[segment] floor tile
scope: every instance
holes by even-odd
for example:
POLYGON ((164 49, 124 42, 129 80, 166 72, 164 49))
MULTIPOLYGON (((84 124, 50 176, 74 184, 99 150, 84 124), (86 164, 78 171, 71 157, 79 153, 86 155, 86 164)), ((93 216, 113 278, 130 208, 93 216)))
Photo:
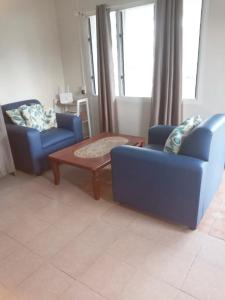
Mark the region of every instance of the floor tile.
POLYGON ((41 189, 41 192, 53 200, 55 200, 61 203, 66 205, 73 204, 78 204, 80 203, 78 191, 77 187, 70 184, 62 178, 60 185, 56 186, 54 184, 52 178, 51 179, 47 179, 47 178, 42 177, 37 179, 35 183, 33 184, 33 188, 37 188, 38 185, 41 189))
MULTIPOLYGON (((95 215, 96 218, 100 217, 110 208, 115 206, 115 204, 113 202, 107 201, 101 199, 97 201, 93 199, 93 197, 92 196, 87 199, 87 195, 83 193, 83 195, 79 198, 82 200, 78 206, 79 211, 92 215, 95 215)), ((77 205, 76 203, 75 205, 77 205)))
POLYGON ((5 227, 4 232, 5 232, 11 237, 24 244, 25 244, 30 241, 36 236, 45 230, 49 227, 49 224, 40 220, 33 215, 32 214, 30 215, 26 215, 21 218, 21 219, 11 223, 10 225, 5 227))
POLYGON ((181 291, 179 291, 174 300, 197 300, 197 299, 181 291))
POLYGON ((123 236, 124 230, 118 227, 111 224, 107 224, 104 222, 100 221, 95 223, 94 223, 80 234, 79 237, 84 241, 90 244, 90 245, 97 244, 103 248, 105 248, 105 249, 113 244, 119 237, 123 236))
POLYGON ((31 250, 40 255, 44 257, 44 256, 49 257, 54 255, 67 245, 71 241, 80 233, 87 228, 91 221, 89 215, 78 212, 79 213, 73 213, 66 217, 62 219, 59 223, 54 226, 50 227, 28 243, 26 244, 31 250))
POLYGON ((64 292, 72 286, 73 280, 65 274, 55 269, 54 267, 48 265, 41 268, 33 274, 17 287, 16 291, 16 295, 19 300, 55 300, 59 298, 64 292))
POLYGON ((89 289, 88 287, 76 281, 71 288, 64 293, 59 299, 60 300, 104 300, 106 299, 89 289))
POLYGON ((177 294, 178 290, 163 282, 155 279, 142 273, 138 272, 129 282, 124 289, 120 296, 115 299, 122 300, 151 300, 149 299, 156 300, 174 300, 176 294, 177 294))
POLYGON ((6 193, 7 192, 3 193, 1 189, 0 206, 1 211, 5 210, 3 209, 8 209, 8 210, 14 207, 15 205, 16 207, 21 200, 22 202, 23 193, 21 189, 17 187, 13 187, 13 188, 6 193))
POLYGON ((51 263, 61 270, 68 274, 74 278, 76 278, 85 272, 103 253, 103 249, 101 245, 95 244, 91 244, 83 241, 79 238, 77 238, 70 243, 58 253, 51 259, 51 263))
POLYGON ((6 259, 1 262, 0 267, 0 282, 7 288, 12 289, 19 285, 19 284, 36 270, 41 266, 42 262, 42 261, 39 257, 32 253, 28 250, 24 248, 19 249, 21 250, 17 250, 11 253, 6 259))
POLYGON ((16 176, 10 175, 4 177, 0 179, 0 186, 1 194, 7 193, 11 191, 13 189, 21 187, 24 183, 26 184, 30 181, 31 177, 29 174, 26 174, 22 172, 18 171, 16 171, 16 176))
POLYGON ((52 224, 57 222, 64 217, 71 213, 71 208, 70 206, 65 204, 60 200, 53 200, 55 201, 51 201, 48 205, 41 209, 36 213, 36 217, 45 222, 49 224, 52 224))
POLYGON ((201 259, 197 259, 192 267, 190 272, 182 288, 184 291, 200 300, 224 300, 225 290, 224 277, 225 279, 225 270, 216 266, 211 264, 205 260, 201 259))
POLYGON ((21 215, 21 214, 14 209, 6 208, 2 209, 0 209, 0 230, 4 230, 9 226, 14 223, 20 220, 24 217, 24 214, 21 215))
POLYGON ((135 269, 128 265, 111 257, 112 256, 105 255, 98 260, 81 276, 79 280, 101 295, 109 300, 114 300, 118 298, 124 288, 131 278, 135 271, 135 269))
POLYGON ((13 292, 11 292, 4 287, 5 286, 0 285, 0 300, 17 300, 16 297, 11 293, 13 292))
POLYGON ((21 247, 22 246, 13 239, 9 237, 3 233, 0 232, 0 260, 1 260, 5 258, 11 254, 13 252, 20 249, 21 247))
POLYGON ((208 238, 208 235, 197 230, 194 231, 190 230, 186 230, 188 231, 180 232, 176 232, 174 236, 174 238, 166 238, 160 237, 156 240, 160 243, 165 247, 167 251, 173 253, 177 253, 177 255, 184 253, 186 253, 194 256, 198 254, 201 248, 204 243, 208 238))
POLYGON ((137 234, 144 236, 146 238, 150 238, 150 239, 154 238, 155 240, 167 242, 165 241, 173 241, 173 242, 180 239, 188 230, 184 227, 169 223, 159 219, 151 217, 150 215, 145 215, 140 213, 138 217, 130 224, 129 229, 137 234))
POLYGON ((89 173, 75 168, 63 167, 61 184, 57 187, 53 184, 51 171, 47 172, 42 176, 35 177, 18 172, 17 177, 9 176, 0 181, 0 290, 0 300, 76 300, 115 300, 150 299, 197 300, 222 300, 224 293, 225 264, 224 227, 225 207, 225 176, 221 186, 196 232, 181 226, 175 225, 120 205, 111 201, 112 197, 110 171, 102 172, 102 198, 99 202, 92 199, 91 178, 89 173), (26 249, 27 245, 32 251, 26 249))
POLYGON ((115 205, 106 211, 102 217, 103 220, 108 223, 121 227, 127 227, 130 223, 134 221, 134 220, 138 215, 139 214, 135 211, 131 209, 124 207, 120 205, 115 205))
POLYGON ((23 211, 28 214, 31 213, 35 213, 49 204, 52 200, 48 197, 39 192, 34 193, 30 194, 26 191, 25 191, 21 201, 20 202, 17 207, 18 210, 23 211))
POLYGON ((144 262, 140 267, 140 270, 145 273, 150 275, 155 278, 162 280, 178 288, 180 288, 182 285, 195 258, 195 255, 184 251, 174 252, 165 245, 160 243, 155 243, 154 247, 153 247, 151 252, 146 258, 144 262))
POLYGON ((225 241, 217 239, 212 237, 208 237, 204 242, 202 246, 201 250, 198 257, 201 258, 205 259, 205 260, 214 265, 225 269, 225 241))
POLYGON ((209 231, 209 235, 225 240, 225 215, 221 215, 223 216, 219 216, 212 225, 209 231))
POLYGON ((145 262, 146 258, 150 255, 151 251, 153 251, 154 247, 154 240, 152 241, 149 240, 134 234, 134 233, 127 232, 108 249, 107 253, 114 257, 127 263, 133 266, 137 267, 145 262))

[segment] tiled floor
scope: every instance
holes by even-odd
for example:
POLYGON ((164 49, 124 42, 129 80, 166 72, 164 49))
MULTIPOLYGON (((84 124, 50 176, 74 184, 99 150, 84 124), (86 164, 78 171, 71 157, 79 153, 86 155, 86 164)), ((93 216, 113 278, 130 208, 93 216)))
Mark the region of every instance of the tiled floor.
POLYGON ((102 198, 99 202, 92 199, 91 195, 90 176, 84 171, 71 168, 64 168, 63 173, 63 179, 60 186, 56 187, 52 184, 50 171, 40 178, 18 173, 16 177, 10 176, 0 180, 0 300, 187 300, 225 300, 225 179, 198 230, 191 231, 181 226, 177 226, 119 205, 112 201, 110 170, 105 170, 103 178, 102 198))

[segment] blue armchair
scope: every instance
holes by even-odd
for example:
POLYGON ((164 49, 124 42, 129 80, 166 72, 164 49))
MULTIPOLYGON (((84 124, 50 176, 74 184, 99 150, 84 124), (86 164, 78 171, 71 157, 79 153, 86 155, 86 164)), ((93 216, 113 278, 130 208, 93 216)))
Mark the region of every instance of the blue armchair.
POLYGON ((149 144, 144 148, 140 148, 128 146, 121 146, 112 150, 112 166, 113 188, 114 200, 130 205, 138 209, 155 214, 168 219, 174 222, 185 225, 194 230, 200 222, 214 195, 218 188, 221 181, 224 169, 225 153, 225 115, 222 114, 213 116, 196 128, 184 141, 178 155, 162 152, 163 148, 167 138, 174 127, 172 126, 158 126, 152 127, 149 131, 149 144))
POLYGON ((83 139, 82 128, 82 123, 79 117, 72 115, 59 113, 56 115, 58 127, 40 133, 40 132, 35 129, 14 125, 5 112, 8 110, 17 108, 24 104, 29 105, 40 102, 36 100, 28 100, 7 104, 2 106, 2 109, 6 125, 6 127, 9 139, 16 168, 25 172, 37 175, 39 175, 49 168, 48 155, 63 148, 79 142, 83 139))

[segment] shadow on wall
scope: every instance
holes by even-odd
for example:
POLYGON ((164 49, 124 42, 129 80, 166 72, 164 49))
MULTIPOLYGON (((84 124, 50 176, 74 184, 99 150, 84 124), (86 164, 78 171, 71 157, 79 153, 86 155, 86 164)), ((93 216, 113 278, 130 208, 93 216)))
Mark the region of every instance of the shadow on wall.
POLYGON ((149 125, 150 119, 150 99, 144 98, 136 98, 120 97, 116 99, 117 103, 118 117, 119 129, 120 133, 140 136, 144 136, 147 139, 149 125))
MULTIPOLYGON (((118 122, 119 132, 122 134, 126 134, 140 136, 144 136, 147 142, 148 131, 150 118, 150 99, 144 98, 139 98, 117 97, 116 102, 118 117, 118 122)), ((99 124, 98 119, 99 121, 98 106, 98 97, 94 96, 91 99, 90 104, 92 115, 92 122, 93 134, 99 134, 99 124)))

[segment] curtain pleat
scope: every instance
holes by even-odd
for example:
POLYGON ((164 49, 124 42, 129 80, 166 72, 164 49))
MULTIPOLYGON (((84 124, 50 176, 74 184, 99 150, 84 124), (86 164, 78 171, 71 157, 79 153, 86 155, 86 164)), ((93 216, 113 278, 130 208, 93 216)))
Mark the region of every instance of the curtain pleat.
POLYGON ((180 121, 182 117, 182 43, 182 26, 183 4, 183 0, 156 0, 155 27, 155 59, 154 66, 153 87, 150 124, 153 125, 161 124, 170 125, 177 125, 180 121))
POLYGON ((112 45, 111 30, 110 15, 108 10, 105 5, 100 5, 96 7, 97 37, 97 49, 98 71, 99 103, 100 127, 101 132, 116 132, 115 104, 115 93, 114 70, 113 64, 112 45))

